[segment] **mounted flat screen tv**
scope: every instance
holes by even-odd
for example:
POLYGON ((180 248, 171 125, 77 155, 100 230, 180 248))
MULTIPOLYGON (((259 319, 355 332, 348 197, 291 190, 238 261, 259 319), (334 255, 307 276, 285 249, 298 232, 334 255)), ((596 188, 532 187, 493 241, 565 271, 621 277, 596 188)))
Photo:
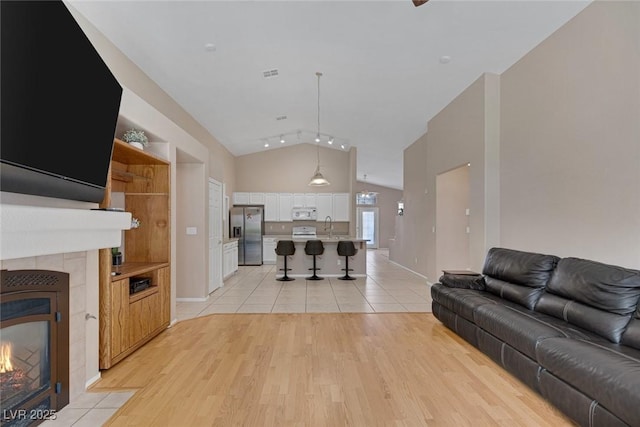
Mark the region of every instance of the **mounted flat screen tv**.
POLYGON ((8 1, 2 0, 0 4, 1 88, 0 191, 90 202, 101 202, 105 190, 122 92, 122 88, 62 1, 8 1))

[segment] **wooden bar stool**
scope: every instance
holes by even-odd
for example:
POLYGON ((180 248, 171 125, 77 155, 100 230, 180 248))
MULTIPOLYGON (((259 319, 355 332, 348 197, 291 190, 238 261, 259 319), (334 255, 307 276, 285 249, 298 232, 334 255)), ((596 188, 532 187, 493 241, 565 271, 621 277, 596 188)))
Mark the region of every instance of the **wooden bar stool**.
POLYGON ((290 268, 287 268, 287 260, 288 256, 294 255, 295 251, 295 246, 293 240, 279 240, 275 249, 276 254, 284 257, 284 267, 278 271, 284 271, 284 275, 276 280, 281 281, 291 281, 296 280, 288 276, 287 272, 291 270, 290 268))
POLYGON ((354 256, 357 252, 354 242, 349 240, 342 240, 338 242, 337 248, 338 256, 345 256, 345 268, 341 270, 344 270, 346 274, 338 279, 343 280, 355 280, 355 278, 349 275, 349 271, 353 271, 354 270, 349 268, 349 257, 354 256))
POLYGON ((313 256, 313 267, 308 270, 313 270, 313 275, 305 279, 310 280, 323 280, 322 277, 317 276, 316 271, 321 269, 316 267, 316 256, 323 254, 324 248, 323 244, 321 240, 308 240, 305 245, 305 254, 313 256))

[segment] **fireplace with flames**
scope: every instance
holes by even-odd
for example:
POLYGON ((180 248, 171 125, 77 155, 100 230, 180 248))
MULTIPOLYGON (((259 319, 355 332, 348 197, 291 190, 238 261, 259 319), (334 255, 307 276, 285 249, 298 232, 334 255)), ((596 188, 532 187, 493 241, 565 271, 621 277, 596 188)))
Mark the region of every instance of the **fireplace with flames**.
POLYGON ((0 305, 0 405, 2 409, 1 426, 16 427, 36 425, 69 403, 69 278, 68 273, 44 270, 19 270, 13 271, 1 270, 0 305))

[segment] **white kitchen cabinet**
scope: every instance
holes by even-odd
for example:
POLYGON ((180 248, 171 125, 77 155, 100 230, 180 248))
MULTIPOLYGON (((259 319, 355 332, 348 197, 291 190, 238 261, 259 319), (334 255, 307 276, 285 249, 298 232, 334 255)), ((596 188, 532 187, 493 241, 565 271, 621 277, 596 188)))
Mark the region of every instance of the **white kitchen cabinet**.
POLYGON ((330 216, 333 218, 333 193, 318 193, 316 198, 317 218, 317 222, 324 222, 326 216, 330 216))
POLYGON ((259 193, 251 192, 249 198, 249 204, 254 205, 264 205, 265 203, 265 193, 259 193))
POLYGON ((234 192, 233 195, 233 204, 236 205, 246 205, 250 204, 250 193, 246 192, 234 192))
POLYGON ((223 244, 223 277, 225 279, 238 270, 238 241, 233 241, 223 244))
MULTIPOLYGON (((350 221, 350 193, 333 193, 333 213, 332 217, 333 221, 350 221)), ((320 216, 317 217, 320 219, 320 216)))
POLYGON ((238 271, 239 264, 238 263, 238 245, 236 241, 236 244, 232 246, 231 268, 231 272, 234 273, 238 271))
POLYGON ((317 207, 317 193, 305 193, 304 198, 305 207, 317 207))
POLYGON ((265 193, 264 198, 264 221, 270 221, 274 222, 279 220, 279 216, 278 193, 265 193))
POLYGON ((317 193, 293 193, 293 207, 316 207, 317 203, 316 199, 317 197, 317 193))
POLYGON ((293 207, 305 207, 305 194, 303 193, 294 193, 293 196, 293 207))
POLYGON ((276 264, 277 256, 275 252, 276 247, 277 243, 276 238, 267 237, 263 237, 263 264, 276 264))
POLYGON ((292 219, 293 197, 293 193, 279 193, 278 198, 278 213, 279 221, 291 221, 292 219))

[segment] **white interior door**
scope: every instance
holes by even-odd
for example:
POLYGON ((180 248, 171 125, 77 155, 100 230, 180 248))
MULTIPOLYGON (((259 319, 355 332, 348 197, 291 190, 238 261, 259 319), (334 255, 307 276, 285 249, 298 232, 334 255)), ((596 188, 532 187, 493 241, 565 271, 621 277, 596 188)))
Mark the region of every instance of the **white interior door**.
POLYGON ((222 219, 223 211, 223 203, 222 186, 220 182, 210 178, 209 181, 209 284, 208 291, 210 293, 223 285, 222 258, 223 253, 222 246, 222 231, 223 223, 222 219))
POLYGON ((373 249, 377 249, 379 245, 379 222, 378 207, 357 207, 356 225, 357 237, 361 239, 367 239, 367 248, 373 249))

